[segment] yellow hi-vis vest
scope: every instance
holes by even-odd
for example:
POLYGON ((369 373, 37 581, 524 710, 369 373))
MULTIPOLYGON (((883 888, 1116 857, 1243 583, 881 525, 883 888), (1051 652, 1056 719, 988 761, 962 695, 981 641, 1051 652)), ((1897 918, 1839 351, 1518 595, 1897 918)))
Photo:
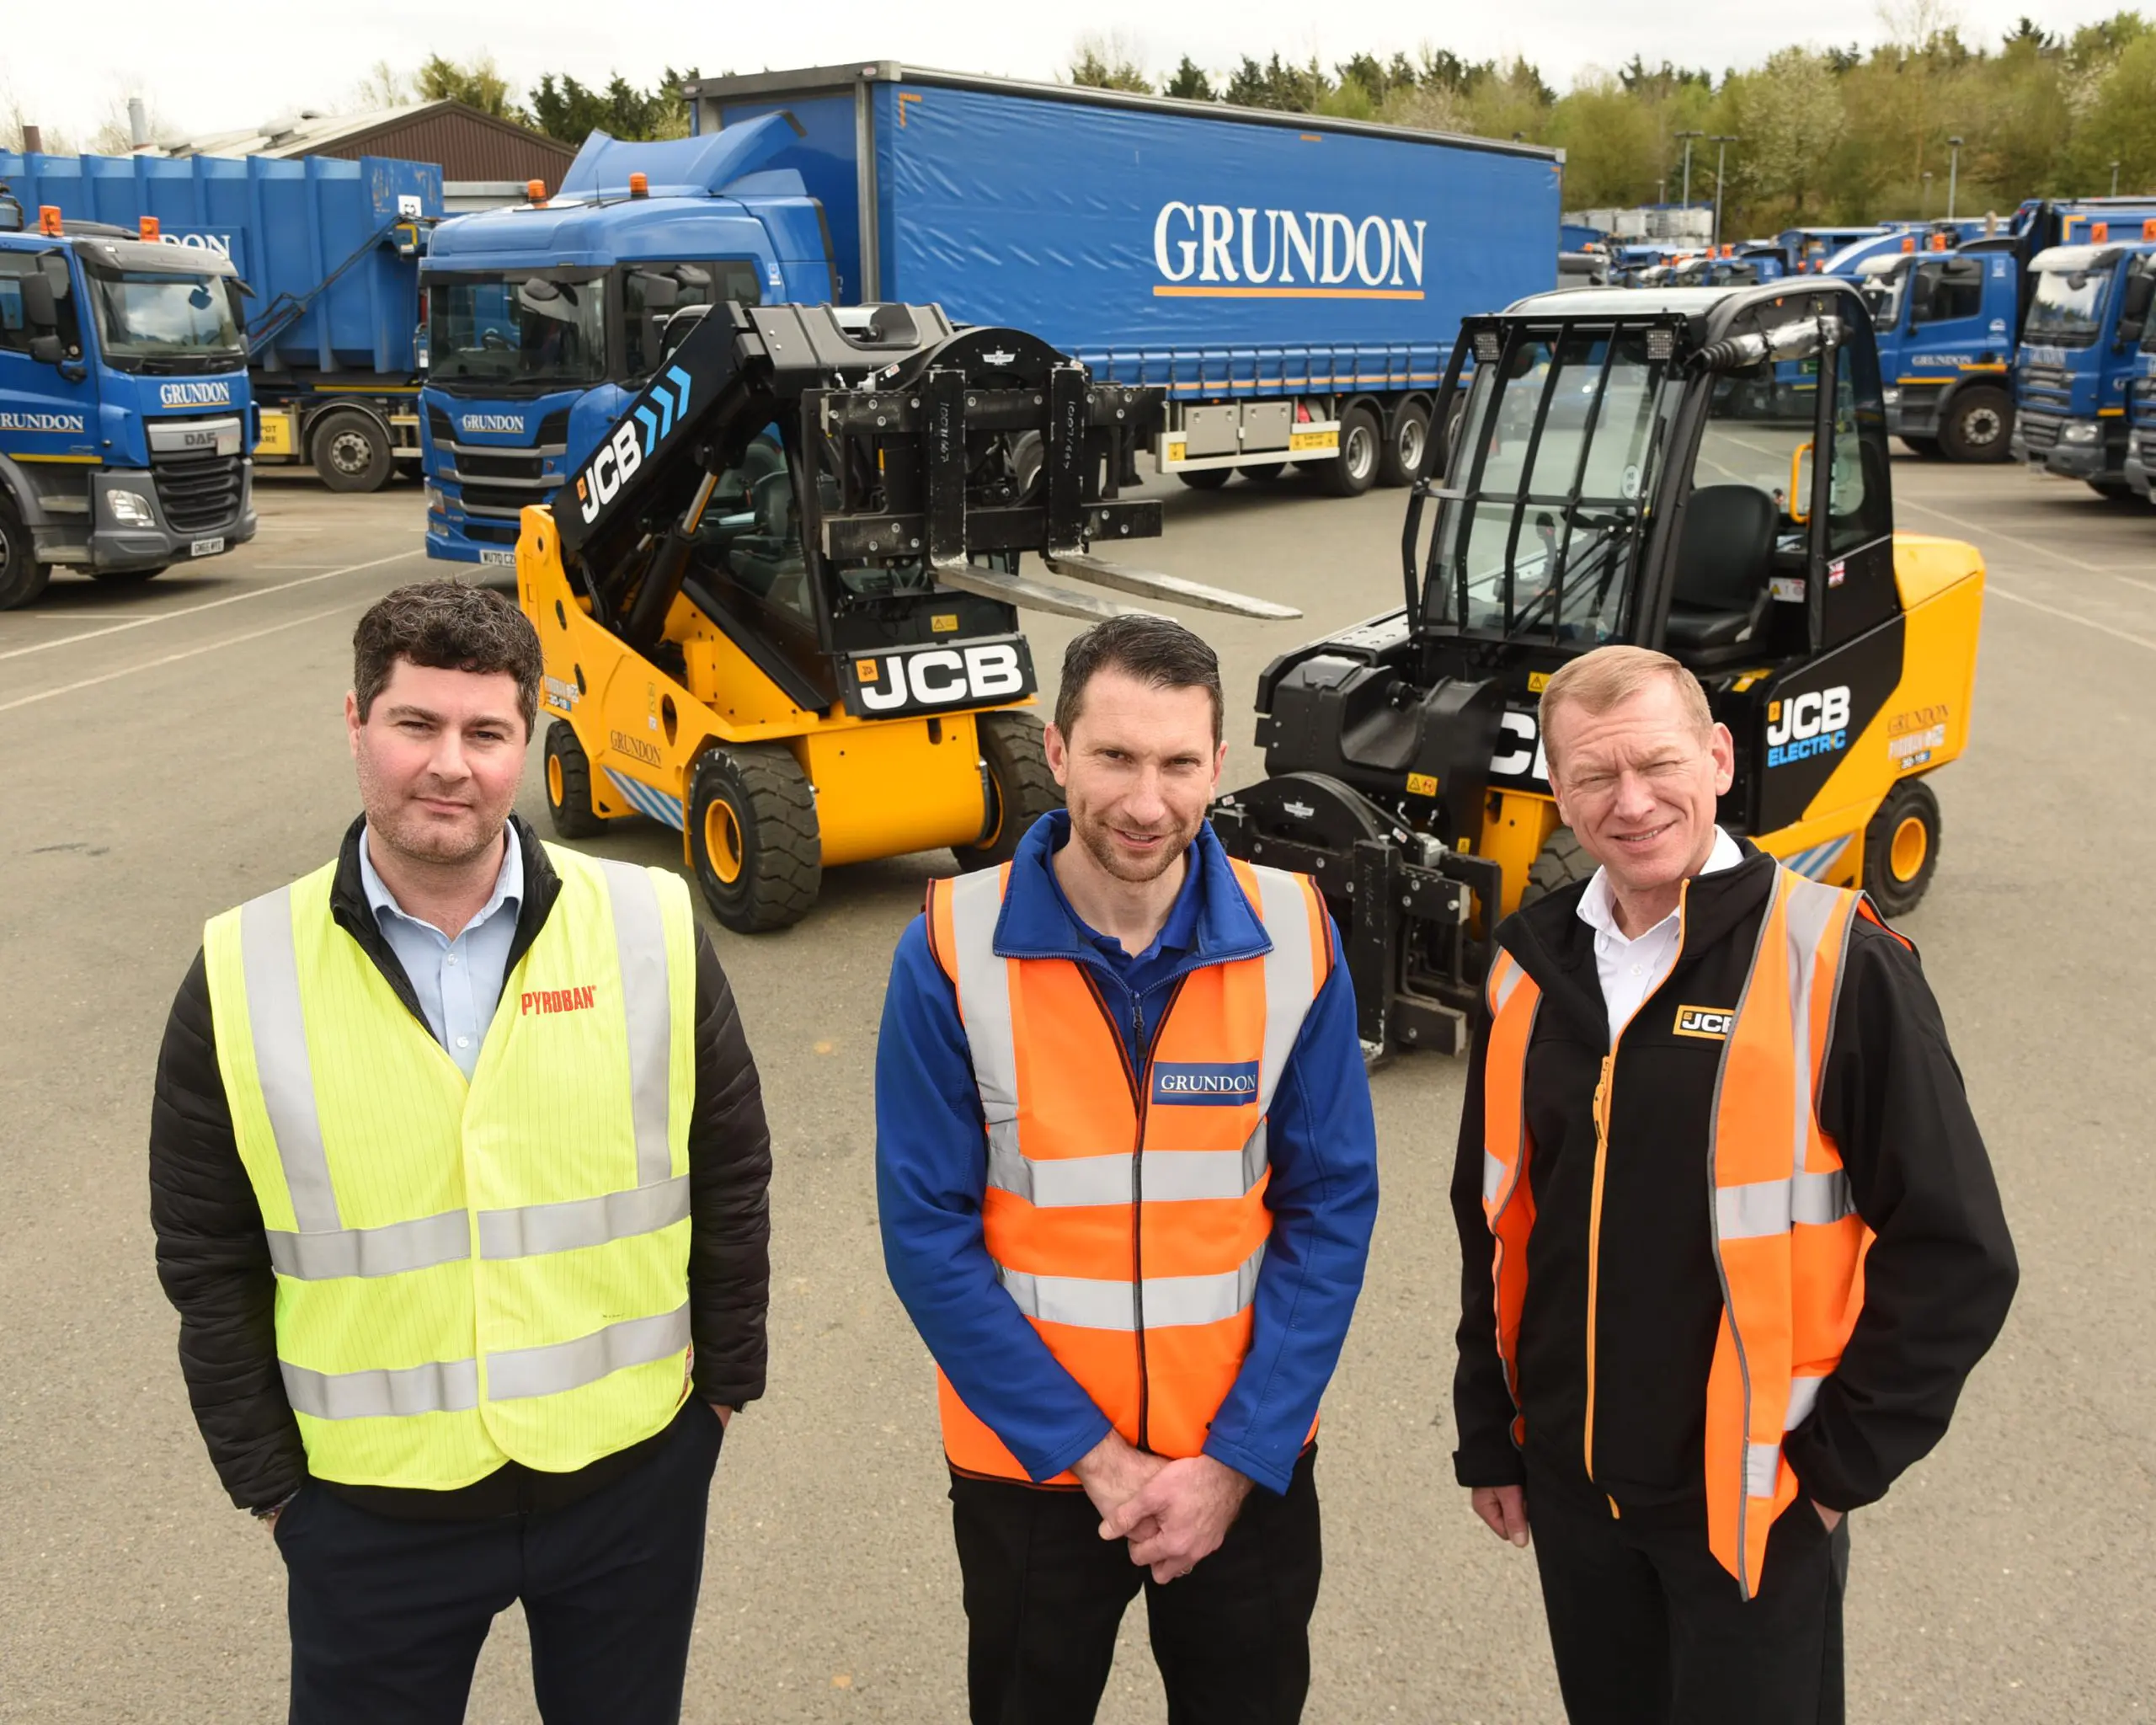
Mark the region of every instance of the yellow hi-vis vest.
POLYGON ((315 1476, 350 1483, 450 1490, 483 1477, 512 1459, 544 1471, 570 1471, 661 1430, 685 1397, 689 1367, 687 1124, 693 1103, 694 920, 684 884, 673 875, 547 847, 561 893, 532 945, 510 973, 470 1082, 331 912, 334 863, 211 921, 204 938, 217 1054, 240 1153, 262 1212, 276 1277, 275 1329, 280 1371, 315 1476))

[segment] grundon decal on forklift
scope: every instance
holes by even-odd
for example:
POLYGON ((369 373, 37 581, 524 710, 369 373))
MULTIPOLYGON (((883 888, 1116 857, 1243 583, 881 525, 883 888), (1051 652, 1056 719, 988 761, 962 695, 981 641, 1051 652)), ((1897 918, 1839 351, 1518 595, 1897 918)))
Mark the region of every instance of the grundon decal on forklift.
POLYGON ((691 378, 678 366, 671 366, 651 384, 607 441, 602 444, 576 482, 580 517, 588 526, 678 425, 686 421, 691 395, 691 378), (643 427, 643 438, 639 445, 636 427, 643 427))

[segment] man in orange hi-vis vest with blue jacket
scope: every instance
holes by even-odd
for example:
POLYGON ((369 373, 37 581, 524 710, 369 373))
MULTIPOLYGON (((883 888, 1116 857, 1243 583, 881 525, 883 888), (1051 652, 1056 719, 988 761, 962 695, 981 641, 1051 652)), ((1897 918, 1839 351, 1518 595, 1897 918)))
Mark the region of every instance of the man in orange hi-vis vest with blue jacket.
POLYGON ((1008 862, 937 884, 896 952, 877 1064, 878 1205, 890 1277, 934 1357, 969 1636, 968 1684, 976 1725, 1057 1725, 1094 1717, 1124 1609, 1142 1587, 1171 1718, 1197 1725, 1289 1725, 1303 1709, 1321 1557, 1314 1469, 1317 1412, 1361 1287, 1377 1196, 1374 1126, 1348 981, 1325 905, 1308 880, 1229 860, 1203 819, 1225 757, 1217 660, 1199 638, 1166 619, 1125 616, 1081 635, 1069 650, 1047 755, 1069 806, 1034 823, 1008 862))
POLYGON ((1559 810, 1598 870, 1503 923, 1476 1030, 1452 1197, 1464 1253, 1455 1467, 1478 1514, 1502 1537, 1534 1547, 1561 1693, 1577 1725, 1840 1725, 1848 1513, 1874 1502, 1943 1435, 1966 1378, 1999 1332, 2016 1282, 2015 1260, 1988 1157, 1916 954, 1856 891, 1794 872, 1716 824, 1735 752, 1690 670, 1660 653, 1620 646, 1586 653, 1555 673, 1542 694, 1542 733, 1559 810))

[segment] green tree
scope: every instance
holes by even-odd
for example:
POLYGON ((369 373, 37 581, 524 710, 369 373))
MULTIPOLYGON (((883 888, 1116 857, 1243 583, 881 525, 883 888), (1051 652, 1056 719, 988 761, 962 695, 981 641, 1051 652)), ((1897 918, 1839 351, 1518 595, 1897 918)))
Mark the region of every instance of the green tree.
POLYGON ((489 53, 482 53, 467 62, 454 61, 432 52, 411 77, 410 84, 419 100, 454 99, 494 117, 526 124, 531 117, 515 104, 510 86, 489 53))
POLYGON ((1209 102, 1219 99, 1207 73, 1186 54, 1174 73, 1165 84, 1161 93, 1170 97, 1209 102))
POLYGON ((1745 142, 1731 174, 1742 190, 1746 211, 1762 229, 1802 222, 1820 215, 1827 185, 1827 166, 1846 125, 1841 87, 1824 55, 1795 46, 1776 51, 1758 71, 1731 80, 1730 102, 1735 123, 1722 129, 1740 134, 1745 142))
POLYGON ((1552 107, 1546 140, 1565 147, 1564 195, 1566 208, 1625 206, 1653 200, 1665 166, 1665 143, 1654 108, 1633 96, 1619 77, 1593 72, 1552 107))
POLYGON ((1079 39, 1075 58, 1068 69, 1072 85, 1126 91, 1139 93, 1153 93, 1153 86, 1137 63, 1134 51, 1117 35, 1088 35, 1079 39))
POLYGON ((2112 163, 2119 164, 2118 187, 2121 193, 2137 194, 2156 189, 2156 35, 2143 32, 2127 42, 2104 71, 2090 93, 2063 165, 2068 184, 2060 189, 2068 195, 2096 195, 2111 190, 2112 163))
POLYGON ((533 116, 540 130, 564 142, 579 146, 595 129, 616 138, 643 141, 687 136, 689 108, 682 87, 700 75, 694 67, 678 72, 669 67, 656 86, 646 91, 631 84, 620 73, 613 73, 605 88, 587 87, 568 74, 543 73, 532 94, 533 116))

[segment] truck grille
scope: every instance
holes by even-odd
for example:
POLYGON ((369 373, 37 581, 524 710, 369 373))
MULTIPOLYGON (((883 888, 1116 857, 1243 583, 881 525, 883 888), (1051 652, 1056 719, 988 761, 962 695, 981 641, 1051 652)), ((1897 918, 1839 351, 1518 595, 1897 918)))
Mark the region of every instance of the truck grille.
POLYGON ((2063 367, 2031 364, 2024 366, 2022 373, 2025 382, 2031 387, 2064 393, 2068 387, 2068 375, 2063 367))
POLYGON ((152 467, 160 503, 168 523, 179 531, 194 533, 231 524, 237 515, 242 489, 243 466, 239 457, 157 457, 152 467))
POLYGON ((2032 451, 2048 451, 2057 444, 2063 421, 2055 416, 2025 411, 2019 419, 2024 446, 2032 451))

